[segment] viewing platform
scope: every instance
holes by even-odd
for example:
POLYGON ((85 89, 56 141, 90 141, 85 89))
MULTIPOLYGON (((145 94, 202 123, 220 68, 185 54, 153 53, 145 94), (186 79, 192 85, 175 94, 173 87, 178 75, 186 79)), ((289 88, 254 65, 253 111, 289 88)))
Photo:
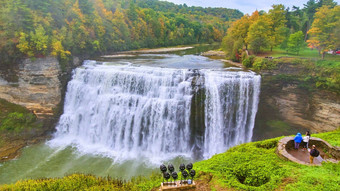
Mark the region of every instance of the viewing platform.
MULTIPOLYGON (((321 165, 321 161, 316 160, 316 158, 314 158, 313 164, 310 164, 309 159, 309 153, 307 150, 303 151, 301 146, 301 144, 299 149, 297 150, 294 149, 294 137, 285 137, 279 141, 278 144, 277 151, 276 153, 282 158, 287 159, 300 164, 307 165, 321 165)), ((312 145, 316 145, 316 147, 320 153, 320 155, 324 161, 338 163, 340 159, 340 148, 338 147, 334 147, 327 142, 319 138, 311 137, 309 143, 309 147, 310 149, 312 145)))

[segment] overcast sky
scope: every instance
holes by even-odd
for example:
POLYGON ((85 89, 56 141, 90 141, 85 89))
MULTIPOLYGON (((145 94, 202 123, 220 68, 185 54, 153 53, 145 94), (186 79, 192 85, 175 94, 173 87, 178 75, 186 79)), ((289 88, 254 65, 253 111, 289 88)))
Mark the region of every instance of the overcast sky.
MULTIPOLYGON (((167 1, 172 2, 176 4, 186 4, 189 6, 213 7, 220 7, 237 9, 246 14, 246 13, 250 14, 256 10, 263 10, 268 11, 274 3, 275 4, 282 4, 286 6, 287 7, 291 7, 294 5, 303 8, 303 4, 304 4, 309 0, 164 0, 167 1)), ((340 4, 340 0, 334 0, 339 4, 340 4)))

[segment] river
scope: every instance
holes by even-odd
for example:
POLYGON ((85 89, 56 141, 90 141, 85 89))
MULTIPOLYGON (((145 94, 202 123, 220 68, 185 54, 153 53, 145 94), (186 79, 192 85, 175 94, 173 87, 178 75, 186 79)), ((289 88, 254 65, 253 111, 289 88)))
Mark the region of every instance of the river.
POLYGON ((101 176, 110 176, 125 179, 139 175, 147 175, 158 168, 161 163, 174 163, 176 167, 181 163, 191 162, 209 158, 215 154, 223 152, 232 146, 252 140, 254 124, 259 100, 261 77, 255 73, 228 66, 220 61, 197 55, 201 50, 195 49, 163 54, 140 54, 127 57, 106 59, 100 58, 84 61, 83 65, 74 70, 72 79, 68 84, 64 106, 64 112, 61 116, 52 139, 42 144, 26 147, 19 158, 0 164, 0 184, 11 183, 21 179, 49 177, 59 177, 73 173, 89 173, 101 176))

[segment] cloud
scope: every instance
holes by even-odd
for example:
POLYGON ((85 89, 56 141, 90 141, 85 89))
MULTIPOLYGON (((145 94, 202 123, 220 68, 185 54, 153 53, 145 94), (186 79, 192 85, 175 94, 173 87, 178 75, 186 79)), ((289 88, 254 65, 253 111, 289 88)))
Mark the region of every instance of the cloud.
MULTIPOLYGON (((286 6, 287 7, 291 7, 294 5, 303 8, 303 4, 306 4, 308 0, 164 0, 167 1, 172 2, 176 4, 186 4, 189 6, 215 7, 220 7, 237 9, 246 14, 246 13, 250 14, 256 10, 261 10, 268 11, 274 3, 275 4, 282 4, 286 6)), ((340 4, 340 0, 336 0, 337 3, 340 4)))

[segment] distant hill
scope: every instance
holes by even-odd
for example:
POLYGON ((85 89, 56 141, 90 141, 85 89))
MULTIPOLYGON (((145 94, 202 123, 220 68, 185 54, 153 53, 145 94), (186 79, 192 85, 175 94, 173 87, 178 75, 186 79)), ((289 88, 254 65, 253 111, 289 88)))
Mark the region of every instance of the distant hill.
POLYGON ((11 1, 0 1, 0 59, 9 61, 13 58, 32 57, 43 57, 51 54, 65 60, 69 55, 94 54, 133 49, 159 47, 221 41, 231 21, 240 18, 243 14, 238 10, 218 8, 189 7, 185 5, 176 5, 169 2, 152 0, 41 0, 15 0, 11 1))

